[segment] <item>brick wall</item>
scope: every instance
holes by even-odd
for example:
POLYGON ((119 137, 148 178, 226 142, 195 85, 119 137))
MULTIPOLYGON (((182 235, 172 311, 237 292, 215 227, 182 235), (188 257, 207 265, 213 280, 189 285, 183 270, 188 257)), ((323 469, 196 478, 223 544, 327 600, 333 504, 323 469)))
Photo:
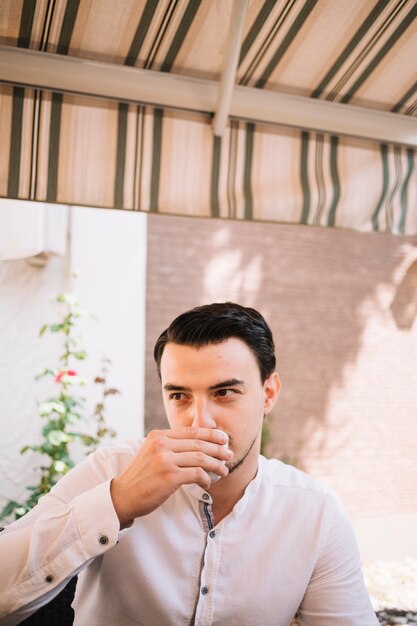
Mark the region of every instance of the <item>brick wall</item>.
POLYGON ((417 311, 417 240, 374 234, 363 234, 307 227, 185 218, 149 216, 147 300, 146 429, 166 426, 159 387, 152 358, 153 344, 159 334, 177 314, 196 305, 216 301, 232 300, 257 308, 265 315, 273 330, 277 348, 278 367, 283 383, 282 393, 270 421, 271 440, 267 454, 286 459, 335 488, 342 497, 352 517, 414 512, 417 508, 417 466, 416 459, 417 425, 417 325, 414 321, 417 311))

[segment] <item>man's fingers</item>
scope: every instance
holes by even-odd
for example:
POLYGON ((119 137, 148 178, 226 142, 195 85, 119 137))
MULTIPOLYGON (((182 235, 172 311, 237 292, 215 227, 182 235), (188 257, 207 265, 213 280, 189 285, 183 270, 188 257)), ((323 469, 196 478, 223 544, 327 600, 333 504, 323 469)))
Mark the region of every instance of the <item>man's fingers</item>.
POLYGON ((195 484, 199 485, 202 489, 207 490, 211 487, 211 479, 207 472, 203 468, 199 467, 186 467, 180 469, 180 476, 181 484, 195 484))
POLYGON ((207 472, 212 472, 217 474, 220 476, 225 476, 228 474, 228 470, 223 462, 201 452, 183 452, 181 453, 177 453, 175 458, 176 464, 179 468, 201 468, 207 472))
POLYGON ((226 461, 231 460, 233 456, 233 453, 230 449, 218 444, 211 443, 200 440, 179 440, 170 441, 170 449, 176 453, 189 452, 200 453, 226 461))
POLYGON ((194 426, 186 427, 163 431, 153 431, 156 432, 163 433, 168 437, 174 439, 195 439, 209 442, 221 445, 223 445, 228 442, 228 436, 224 433, 216 429, 203 428, 194 426))
POLYGON ((201 453, 225 461, 230 461, 233 457, 233 452, 225 445, 229 440, 227 435, 223 432, 212 429, 193 427, 175 429, 152 431, 147 438, 150 445, 154 452, 162 450, 169 450, 176 453, 189 452, 201 453))

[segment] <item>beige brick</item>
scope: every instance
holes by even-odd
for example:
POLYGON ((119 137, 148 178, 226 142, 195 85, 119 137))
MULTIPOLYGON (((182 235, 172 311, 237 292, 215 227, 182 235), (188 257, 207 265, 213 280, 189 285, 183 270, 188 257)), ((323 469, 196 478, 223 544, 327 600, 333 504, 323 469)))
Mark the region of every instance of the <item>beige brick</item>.
POLYGON ((417 322, 417 239, 296 226, 156 216, 149 216, 146 385, 146 429, 166 426, 160 391, 152 356, 153 345, 158 335, 176 315, 193 306, 214 301, 232 300, 257 308, 265 315, 273 330, 277 347, 278 368, 283 382, 282 394, 271 418, 272 440, 267 453, 288 460, 334 487, 342 497, 351 515, 359 517, 417 511, 417 469, 415 449, 417 440, 417 322))

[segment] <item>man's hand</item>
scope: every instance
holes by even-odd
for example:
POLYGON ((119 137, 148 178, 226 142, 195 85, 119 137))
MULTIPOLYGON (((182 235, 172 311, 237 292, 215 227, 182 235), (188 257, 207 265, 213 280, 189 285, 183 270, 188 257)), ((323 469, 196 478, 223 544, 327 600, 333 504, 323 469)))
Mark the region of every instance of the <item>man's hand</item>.
POLYGON ((197 483, 204 489, 209 489, 211 481, 208 471, 225 477, 229 472, 223 461, 230 461, 234 453, 222 445, 227 442, 227 435, 215 429, 190 427, 177 429, 152 431, 148 434, 139 451, 127 468, 111 482, 111 497, 122 528, 135 518, 148 514, 158 507, 183 484, 197 483))

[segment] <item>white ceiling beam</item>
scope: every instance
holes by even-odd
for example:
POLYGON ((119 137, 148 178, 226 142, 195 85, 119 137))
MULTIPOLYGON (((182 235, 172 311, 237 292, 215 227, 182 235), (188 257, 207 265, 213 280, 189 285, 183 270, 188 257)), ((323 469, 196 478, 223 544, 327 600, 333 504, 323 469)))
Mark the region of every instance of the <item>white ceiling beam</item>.
MULTIPOLYGON (((112 99, 155 106, 188 110, 214 114, 218 98, 218 86, 217 82, 99 62, 24 49, 0 46, 0 82, 37 88, 112 99)), ((262 123, 298 128, 410 146, 417 146, 417 119, 409 116, 270 91, 234 85, 229 113, 231 117, 262 123)))
POLYGON ((234 0, 230 21, 230 25, 228 35, 228 44, 225 56, 225 61, 219 88, 219 97, 217 106, 213 121, 213 131, 216 136, 223 136, 226 129, 228 119, 239 58, 244 27, 248 4, 248 0, 234 0))

